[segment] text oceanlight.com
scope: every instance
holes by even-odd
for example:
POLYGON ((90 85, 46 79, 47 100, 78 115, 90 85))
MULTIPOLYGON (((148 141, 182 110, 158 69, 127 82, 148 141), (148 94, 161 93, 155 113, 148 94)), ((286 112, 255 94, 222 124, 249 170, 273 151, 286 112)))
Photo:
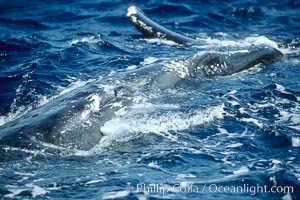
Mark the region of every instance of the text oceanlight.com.
POLYGON ((176 184, 172 185, 160 184, 146 184, 142 183, 135 186, 130 186, 125 188, 135 192, 152 193, 160 194, 164 195, 168 193, 208 193, 206 192, 213 193, 231 193, 255 195, 261 193, 278 193, 285 194, 294 192, 293 186, 274 186, 260 185, 258 184, 254 185, 250 185, 245 183, 238 186, 230 186, 214 184, 215 183, 198 185, 196 184, 176 184))

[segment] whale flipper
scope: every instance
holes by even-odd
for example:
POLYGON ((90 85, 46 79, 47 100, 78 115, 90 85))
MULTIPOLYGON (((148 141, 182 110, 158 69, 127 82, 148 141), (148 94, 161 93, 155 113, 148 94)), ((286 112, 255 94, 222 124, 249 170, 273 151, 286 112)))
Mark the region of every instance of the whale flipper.
POLYGON ((183 35, 170 30, 158 24, 146 16, 145 15, 140 9, 134 6, 132 6, 128 8, 127 17, 130 22, 140 31, 143 33, 146 38, 160 38, 169 40, 181 44, 197 43, 197 41, 196 40, 183 35))

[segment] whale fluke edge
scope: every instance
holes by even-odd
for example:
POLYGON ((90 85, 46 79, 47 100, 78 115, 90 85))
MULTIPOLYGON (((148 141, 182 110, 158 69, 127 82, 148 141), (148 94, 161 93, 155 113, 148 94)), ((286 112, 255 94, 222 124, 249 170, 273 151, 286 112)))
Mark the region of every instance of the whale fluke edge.
POLYGON ((169 40, 181 44, 189 44, 196 43, 198 42, 194 39, 175 32, 166 28, 155 22, 151 19, 145 15, 143 11, 135 6, 130 6, 128 9, 127 15, 126 15, 128 19, 132 24, 134 26, 140 31, 143 33, 146 38, 160 38, 169 40))

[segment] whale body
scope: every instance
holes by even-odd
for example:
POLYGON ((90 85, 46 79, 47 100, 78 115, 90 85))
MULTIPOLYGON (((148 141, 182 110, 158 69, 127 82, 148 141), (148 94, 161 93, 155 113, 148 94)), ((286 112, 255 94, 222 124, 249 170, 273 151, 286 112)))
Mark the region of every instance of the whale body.
MULTIPOLYGON (((172 87, 183 80, 190 79, 195 77, 210 78, 217 76, 224 76, 233 74, 260 64, 264 65, 282 58, 282 53, 274 48, 266 46, 254 46, 244 51, 222 53, 210 52, 200 52, 194 55, 180 60, 164 61, 128 71, 119 72, 108 76, 102 79, 90 82, 83 86, 58 97, 12 121, 6 123, 0 127, 0 144, 18 146, 22 140, 39 141, 56 145, 67 148, 74 149, 88 150, 97 145, 104 135, 101 131, 101 127, 108 121, 114 118, 115 114, 121 107, 131 105, 134 96, 136 92, 160 92, 166 88, 172 87), (110 89, 106 89, 108 85, 110 89)), ((193 41, 172 32, 159 28, 155 25, 152 30, 163 30, 165 39, 173 39, 178 42, 189 42, 193 41)), ((133 11, 129 17, 136 16, 133 11)))
POLYGON ((98 143, 103 136, 101 129, 105 122, 113 118, 115 112, 121 107, 115 107, 113 103, 117 102, 121 105, 125 106, 131 104, 131 98, 137 90, 145 90, 149 92, 158 92, 166 88, 171 87, 182 80, 197 77, 212 78, 216 76, 220 76, 229 75, 249 68, 259 64, 266 64, 274 61, 280 58, 281 54, 278 50, 268 47, 256 47, 244 52, 240 52, 231 54, 215 53, 199 53, 182 60, 158 63, 143 67, 134 70, 122 72, 116 75, 108 76, 103 79, 88 83, 84 86, 76 89, 59 97, 13 121, 8 122, 1 127, 0 143, 18 143, 14 138, 27 137, 37 139, 37 140, 69 148, 73 148, 86 150, 90 149, 98 143), (114 87, 111 91, 107 91, 100 85, 110 85, 114 87), (176 61, 176 67, 172 66, 176 61), (178 70, 178 62, 180 68, 178 70))

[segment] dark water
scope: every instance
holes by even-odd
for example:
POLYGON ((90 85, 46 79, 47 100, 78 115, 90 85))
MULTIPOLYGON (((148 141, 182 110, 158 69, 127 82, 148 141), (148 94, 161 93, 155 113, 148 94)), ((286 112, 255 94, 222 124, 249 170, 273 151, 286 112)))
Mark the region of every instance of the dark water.
POLYGON ((282 199, 287 200, 300 198, 300 92, 299 65, 300 1, 185 1, 135 1, 149 16, 169 28, 198 39, 200 45, 190 46, 178 45, 155 39, 147 40, 129 24, 126 18, 126 10, 134 2, 126 1, 22 1, 0 1, 0 111, 1 119, 0 134, 5 135, 4 124, 10 123, 69 92, 76 90, 93 81, 98 81, 112 73, 119 73, 138 67, 143 67, 158 60, 174 60, 189 56, 200 51, 219 51, 246 50, 252 45, 268 45, 279 48, 287 58, 265 66, 257 66, 249 70, 229 76, 186 81, 163 92, 152 94, 143 93, 135 96, 133 105, 121 107, 116 116, 101 127, 108 135, 89 151, 63 148, 34 140, 21 139, 11 135, 10 140, 1 139, 0 152, 0 194, 1 198, 38 199, 118 199, 268 199, 282 199), (266 192, 258 187, 267 187, 266 192))

